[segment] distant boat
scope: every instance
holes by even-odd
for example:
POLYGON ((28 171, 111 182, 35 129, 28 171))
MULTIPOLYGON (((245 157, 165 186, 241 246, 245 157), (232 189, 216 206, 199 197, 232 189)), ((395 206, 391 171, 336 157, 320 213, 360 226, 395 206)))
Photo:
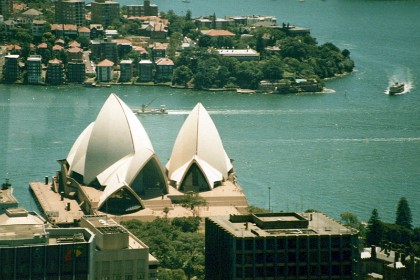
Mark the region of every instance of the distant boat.
POLYGON ((186 3, 190 3, 190 1, 188 0, 182 0, 182 2, 186 3))
POLYGON ((388 91, 389 93, 389 95, 393 95, 398 93, 402 93, 405 89, 405 84, 400 82, 396 82, 390 86, 388 91))
POLYGON ((245 94, 252 94, 256 92, 255 90, 247 89, 243 89, 240 88, 236 89, 237 94, 238 93, 245 94))
POLYGON ((141 109, 133 109, 133 112, 136 114, 168 114, 168 113, 167 109, 165 105, 162 105, 158 108, 147 108, 147 106, 143 104, 141 109))

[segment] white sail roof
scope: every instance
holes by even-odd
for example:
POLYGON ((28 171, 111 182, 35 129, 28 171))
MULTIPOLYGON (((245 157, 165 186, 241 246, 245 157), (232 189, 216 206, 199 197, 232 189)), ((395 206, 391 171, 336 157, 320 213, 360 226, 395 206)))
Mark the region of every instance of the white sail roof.
POLYGON ((161 169, 155 172, 160 172, 164 178, 161 165, 157 159, 150 140, 145 130, 140 122, 129 107, 119 98, 113 93, 106 101, 100 111, 95 121, 88 126, 77 139, 70 151, 67 157, 67 161, 70 165, 68 173, 75 172, 83 176, 83 184, 88 185, 97 180, 101 185, 106 187, 101 198, 101 203, 106 200, 108 195, 110 195, 123 186, 129 187, 138 175, 142 169, 152 158, 158 162, 161 169))
POLYGON ((180 185, 180 180, 185 177, 186 173, 193 160, 199 165, 211 187, 215 181, 222 181, 227 179, 228 173, 232 168, 230 160, 225 151, 219 134, 215 125, 210 116, 202 104, 198 103, 191 112, 181 128, 174 145, 170 160, 167 164, 168 175, 169 179, 175 181, 180 185))

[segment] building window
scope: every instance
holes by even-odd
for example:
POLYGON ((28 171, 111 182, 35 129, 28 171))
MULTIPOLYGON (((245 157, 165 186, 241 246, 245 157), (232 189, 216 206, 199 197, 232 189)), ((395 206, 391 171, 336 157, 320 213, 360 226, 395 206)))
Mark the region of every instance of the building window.
POLYGON ((277 239, 277 249, 284 250, 286 247, 286 240, 284 239, 277 239))
POLYGON ((315 238, 311 238, 309 242, 310 248, 313 249, 317 249, 318 247, 318 239, 316 236, 315 238))
POLYGON ((304 266, 299 266, 299 276, 307 276, 308 272, 308 269, 306 265, 304 266))
POLYGON ((248 250, 253 250, 253 240, 251 239, 245 239, 245 249, 248 250))
POLYGON ((296 238, 289 238, 288 241, 288 249, 291 250, 296 249, 296 247, 297 243, 296 238))
POLYGON ((296 262, 296 253, 294 252, 289 252, 288 255, 288 260, 289 264, 291 262, 295 263, 293 262, 296 262))

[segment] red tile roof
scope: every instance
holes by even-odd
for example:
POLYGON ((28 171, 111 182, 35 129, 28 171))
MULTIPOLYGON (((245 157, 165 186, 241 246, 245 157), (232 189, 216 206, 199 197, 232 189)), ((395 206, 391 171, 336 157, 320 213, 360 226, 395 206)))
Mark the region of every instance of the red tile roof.
POLYGON ((156 63, 158 65, 168 65, 166 66, 174 65, 174 63, 171 59, 167 58, 161 58, 157 60, 156 63))
POLYGON ((46 43, 42 43, 37 46, 38 49, 43 48, 43 49, 48 48, 48 45, 46 43))
POLYGON ((78 32, 86 33, 90 33, 90 29, 86 27, 79 27, 78 32))
POLYGON ((102 67, 110 67, 114 66, 114 63, 111 61, 107 59, 105 59, 103 60, 97 64, 97 66, 102 67))
POLYGON ((71 48, 76 47, 80 47, 80 43, 79 43, 76 41, 72 41, 68 43, 68 46, 71 48))
POLYGON ((63 29, 67 31, 77 31, 77 26, 73 24, 64 24, 64 28, 63 29))
POLYGON ((61 64, 62 61, 56 58, 54 59, 49 61, 49 64, 61 64))
POLYGON ((225 30, 209 29, 211 30, 203 30, 202 33, 209 36, 213 37, 224 36, 235 36, 235 34, 229 31, 225 30))
POLYGON ((62 46, 58 45, 54 45, 52 49, 53 50, 61 51, 63 48, 62 46))

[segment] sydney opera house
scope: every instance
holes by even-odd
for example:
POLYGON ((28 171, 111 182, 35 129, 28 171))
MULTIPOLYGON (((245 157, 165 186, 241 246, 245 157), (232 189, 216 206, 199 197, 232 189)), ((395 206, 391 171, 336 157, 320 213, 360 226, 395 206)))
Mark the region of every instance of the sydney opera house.
POLYGON ((178 134, 169 160, 164 168, 157 156, 147 133, 137 117, 127 105, 116 95, 112 94, 107 99, 94 122, 87 126, 74 143, 66 158, 59 161, 61 168, 54 180, 53 189, 64 197, 77 200, 80 207, 86 214, 106 213, 116 215, 124 215, 141 212, 150 209, 161 211, 165 208, 174 211, 176 202, 187 192, 199 193, 207 202, 207 209, 209 215, 221 207, 230 207, 231 212, 248 206, 246 199, 237 183, 231 162, 223 146, 220 136, 214 123, 203 105, 198 103, 188 116, 178 134))

